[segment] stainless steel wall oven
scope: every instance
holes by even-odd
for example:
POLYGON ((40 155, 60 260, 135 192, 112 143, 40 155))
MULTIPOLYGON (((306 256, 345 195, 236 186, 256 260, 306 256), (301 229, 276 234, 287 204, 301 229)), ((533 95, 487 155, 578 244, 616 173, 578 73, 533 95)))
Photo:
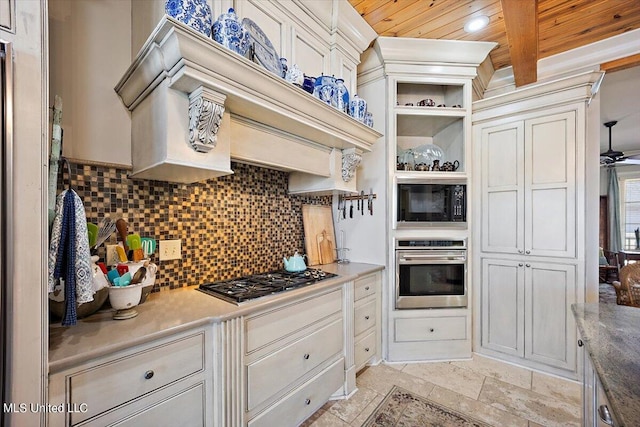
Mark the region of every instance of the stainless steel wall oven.
POLYGON ((467 307, 467 255, 466 240, 444 240, 440 239, 410 240, 403 239, 396 241, 396 309, 415 309, 424 308, 467 307))

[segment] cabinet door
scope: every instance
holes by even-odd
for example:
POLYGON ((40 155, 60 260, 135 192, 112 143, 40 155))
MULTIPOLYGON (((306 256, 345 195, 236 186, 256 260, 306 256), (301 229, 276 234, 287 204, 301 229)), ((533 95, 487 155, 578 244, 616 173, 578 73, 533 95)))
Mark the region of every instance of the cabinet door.
POLYGON ((596 385, 595 376, 595 371, 588 353, 585 348, 583 351, 583 384, 582 393, 583 415, 583 425, 586 427, 596 427, 594 415, 595 415, 595 408, 596 394, 595 383, 596 385))
POLYGON ((575 257, 576 190, 575 185, 576 161, 576 120, 574 111, 550 115, 525 121, 525 150, 524 154, 525 164, 525 253, 533 255, 571 257, 575 257))
POLYGON ((575 265, 570 265, 543 263, 525 263, 525 333, 526 337, 525 350, 525 358, 564 369, 575 370, 576 364, 576 326, 570 307, 576 300, 575 265))
POLYGON ((482 202, 482 250, 486 252, 503 253, 518 253, 524 249, 524 215, 523 211, 524 201, 524 126, 522 121, 482 129, 481 140, 482 202))
POLYGON ((523 263, 518 261, 487 259, 482 259, 481 314, 482 330, 481 342, 483 347, 504 353, 523 357, 524 353, 524 272, 523 263))

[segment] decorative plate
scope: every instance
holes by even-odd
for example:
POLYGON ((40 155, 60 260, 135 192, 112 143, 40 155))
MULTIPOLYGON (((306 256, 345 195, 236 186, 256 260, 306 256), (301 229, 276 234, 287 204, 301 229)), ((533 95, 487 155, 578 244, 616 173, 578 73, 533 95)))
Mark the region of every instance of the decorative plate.
POLYGON ((274 47, 266 35, 255 22, 248 18, 244 18, 242 21, 242 25, 250 35, 253 46, 254 53, 253 58, 254 62, 259 64, 269 71, 281 77, 283 74, 282 64, 279 56, 274 47))

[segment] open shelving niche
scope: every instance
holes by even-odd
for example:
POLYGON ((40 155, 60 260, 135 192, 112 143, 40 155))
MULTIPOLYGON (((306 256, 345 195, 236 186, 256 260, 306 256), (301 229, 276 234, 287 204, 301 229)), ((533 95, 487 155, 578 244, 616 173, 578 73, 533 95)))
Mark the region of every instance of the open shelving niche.
POLYGON ((396 176, 405 178, 414 177, 421 177, 449 179, 466 177, 465 170, 465 127, 468 116, 464 100, 464 86, 459 84, 440 84, 407 82, 397 81, 396 86, 396 104, 394 111, 396 126, 396 143, 394 149, 396 164, 399 160, 398 154, 402 151, 418 147, 425 144, 433 144, 443 149, 444 155, 441 163, 459 161, 459 167, 455 172, 433 171, 414 171, 396 170, 396 176), (418 105, 419 100, 432 99, 436 106, 431 107, 418 105))

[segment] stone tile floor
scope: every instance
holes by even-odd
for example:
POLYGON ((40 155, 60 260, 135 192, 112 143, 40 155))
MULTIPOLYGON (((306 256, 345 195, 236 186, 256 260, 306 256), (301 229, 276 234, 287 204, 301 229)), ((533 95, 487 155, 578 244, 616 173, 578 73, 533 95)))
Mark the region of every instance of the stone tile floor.
POLYGON ((357 375, 358 391, 348 400, 330 401, 304 423, 304 427, 336 427, 361 426, 395 384, 456 411, 468 414, 495 427, 581 426, 581 387, 579 383, 544 374, 474 354, 473 359, 468 361, 398 364, 383 364, 366 368, 357 375))

